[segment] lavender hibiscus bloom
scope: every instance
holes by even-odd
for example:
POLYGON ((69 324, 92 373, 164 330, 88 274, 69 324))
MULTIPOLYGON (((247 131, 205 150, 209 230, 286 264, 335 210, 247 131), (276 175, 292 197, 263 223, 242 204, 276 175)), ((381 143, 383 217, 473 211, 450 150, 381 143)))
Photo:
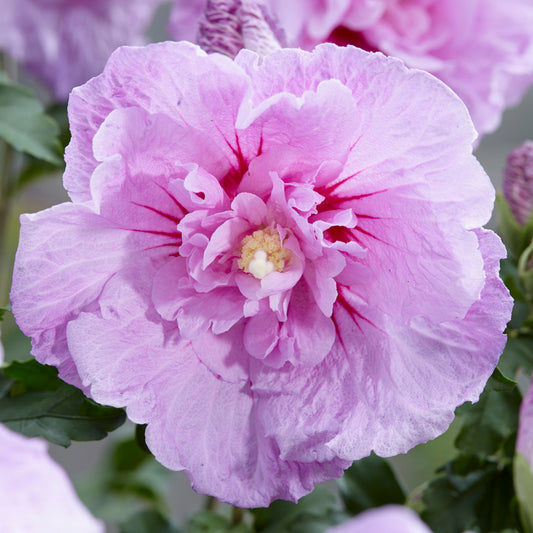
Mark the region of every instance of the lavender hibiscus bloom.
POLYGON ((0 424, 0 505, 1 529, 3 533, 19 533, 23 532, 42 533, 56 533, 62 531, 70 531, 78 533, 101 533, 105 531, 104 525, 91 516, 79 500, 66 474, 48 455, 46 442, 40 439, 29 439, 13 432, 0 424))
POLYGON ((374 509, 364 512, 356 517, 336 527, 329 529, 326 533, 432 533, 429 528, 419 517, 414 511, 405 507, 392 505, 374 509))
POLYGON ((111 52, 122 44, 141 44, 143 34, 151 20, 155 9, 164 0, 3 0, 0 21, 0 47, 50 88, 58 99, 65 99, 73 87, 81 84, 101 72, 111 52))
POLYGON ((267 506, 275 498, 296 499, 311 491, 315 482, 338 477, 353 460, 375 452, 387 456, 402 452, 445 431, 459 403, 477 399, 505 344, 503 329, 510 316, 512 301, 498 277, 499 259, 506 253, 497 235, 480 227, 490 218, 495 190, 471 151, 475 132, 463 103, 445 85, 424 72, 407 69, 401 61, 349 47, 322 44, 313 53, 284 49, 263 58, 243 49, 234 61, 218 54, 208 55, 191 43, 164 43, 143 48, 121 48, 113 54, 103 74, 73 91, 68 105, 73 139, 67 150, 64 183, 73 201, 23 218, 12 289, 13 311, 22 330, 33 339, 33 352, 39 361, 57 366, 63 379, 83 387, 100 403, 126 407, 133 422, 147 424, 147 443, 158 460, 169 468, 186 470, 195 489, 243 507, 267 506))

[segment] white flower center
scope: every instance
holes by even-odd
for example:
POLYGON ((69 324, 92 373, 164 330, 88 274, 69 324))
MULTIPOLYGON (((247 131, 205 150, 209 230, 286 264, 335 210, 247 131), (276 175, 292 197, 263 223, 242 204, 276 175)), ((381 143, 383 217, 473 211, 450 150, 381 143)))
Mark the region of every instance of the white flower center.
POLYGON ((238 263, 239 268, 252 275, 258 279, 262 279, 274 271, 283 272, 285 264, 290 258, 290 250, 282 247, 278 232, 271 228, 265 228, 267 229, 254 231, 252 235, 245 236, 241 243, 240 256, 238 263))
POLYGON ((274 270, 274 264, 267 259, 267 254, 264 250, 260 249, 255 252, 255 253, 253 258, 248 265, 248 272, 258 279, 262 279, 269 274, 274 270))

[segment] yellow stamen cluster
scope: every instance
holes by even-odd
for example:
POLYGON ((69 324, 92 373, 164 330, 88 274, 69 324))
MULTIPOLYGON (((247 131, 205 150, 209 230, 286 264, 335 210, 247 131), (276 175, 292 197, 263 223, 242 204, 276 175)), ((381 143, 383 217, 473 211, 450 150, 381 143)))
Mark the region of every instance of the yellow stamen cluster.
POLYGON ((272 271, 283 272, 285 264, 290 258, 290 250, 282 247, 278 232, 271 228, 265 228, 267 229, 254 231, 252 235, 245 236, 241 243, 241 256, 238 262, 239 268, 259 279, 262 279, 272 271))

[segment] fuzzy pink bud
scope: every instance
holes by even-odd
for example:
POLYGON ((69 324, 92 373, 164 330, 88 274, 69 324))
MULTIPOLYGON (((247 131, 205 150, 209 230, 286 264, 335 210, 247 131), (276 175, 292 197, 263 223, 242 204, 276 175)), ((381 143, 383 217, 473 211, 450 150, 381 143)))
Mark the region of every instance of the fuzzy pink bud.
POLYGON ((528 140, 509 154, 504 172, 503 187, 503 193, 517 221, 522 225, 526 223, 531 214, 533 206, 533 141, 528 140))
POLYGON ((265 7, 262 3, 254 0, 208 0, 204 11, 199 21, 199 27, 197 41, 202 48, 209 53, 220 53, 233 58, 243 48, 248 48, 262 55, 278 50, 281 46, 273 30, 273 24, 269 19, 265 7))

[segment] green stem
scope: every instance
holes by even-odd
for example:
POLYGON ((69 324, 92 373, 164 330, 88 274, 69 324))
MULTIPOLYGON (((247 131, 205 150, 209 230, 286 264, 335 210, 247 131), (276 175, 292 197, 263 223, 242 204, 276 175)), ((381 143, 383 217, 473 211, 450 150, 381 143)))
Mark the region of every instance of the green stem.
POLYGON ((234 506, 232 508, 232 525, 237 525, 243 522, 244 514, 244 509, 234 506))
POLYGON ((14 153, 12 147, 3 141, 0 144, 1 149, 0 184, 0 259, 2 260, 0 263, 0 305, 7 303, 8 283, 8 272, 10 269, 10 265, 7 260, 8 256, 7 243, 7 224, 9 212, 8 193, 14 153))
POLYGON ((218 502, 213 496, 207 496, 205 501, 204 508, 205 510, 213 512, 216 510, 218 502))

